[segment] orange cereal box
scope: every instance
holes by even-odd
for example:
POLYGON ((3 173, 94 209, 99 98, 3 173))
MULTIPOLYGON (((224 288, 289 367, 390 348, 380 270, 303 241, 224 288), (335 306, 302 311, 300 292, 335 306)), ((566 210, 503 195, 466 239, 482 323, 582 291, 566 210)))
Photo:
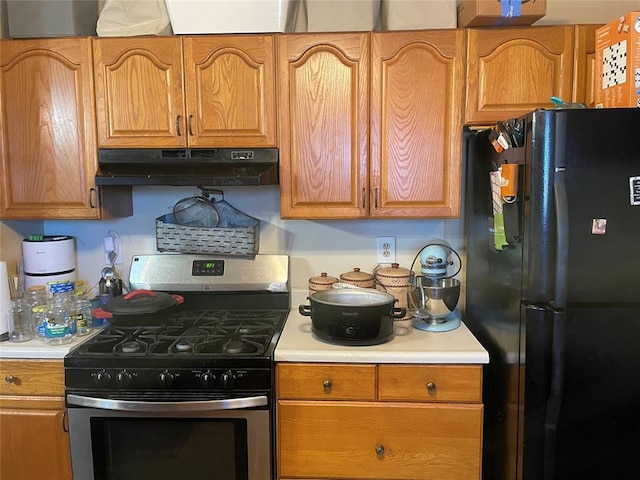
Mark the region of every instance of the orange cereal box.
POLYGON ((595 40, 595 71, 594 86, 595 104, 597 108, 634 107, 640 108, 640 11, 633 11, 597 29, 595 40))

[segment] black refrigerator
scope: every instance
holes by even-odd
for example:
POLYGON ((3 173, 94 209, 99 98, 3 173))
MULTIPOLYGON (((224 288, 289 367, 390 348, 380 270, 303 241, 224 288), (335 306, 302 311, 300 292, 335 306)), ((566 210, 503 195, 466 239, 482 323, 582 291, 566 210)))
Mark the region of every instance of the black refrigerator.
POLYGON ((483 383, 484 415, 483 480, 640 479, 640 109, 574 109, 570 110, 540 110, 484 128, 466 126, 464 131, 465 187, 464 202, 466 269, 465 323, 489 352, 490 363, 485 366, 483 383))

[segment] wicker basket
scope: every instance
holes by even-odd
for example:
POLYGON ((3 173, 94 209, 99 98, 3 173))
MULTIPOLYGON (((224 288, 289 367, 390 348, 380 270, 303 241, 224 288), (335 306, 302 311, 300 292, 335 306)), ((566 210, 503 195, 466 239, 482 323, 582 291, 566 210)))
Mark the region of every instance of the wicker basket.
POLYGON ((254 256, 258 253, 259 245, 259 220, 249 216, 232 207, 225 201, 220 202, 214 202, 220 217, 220 226, 214 228, 192 227, 178 224, 173 214, 168 214, 155 219, 157 251, 177 252, 195 254, 208 254, 242 256, 254 256))

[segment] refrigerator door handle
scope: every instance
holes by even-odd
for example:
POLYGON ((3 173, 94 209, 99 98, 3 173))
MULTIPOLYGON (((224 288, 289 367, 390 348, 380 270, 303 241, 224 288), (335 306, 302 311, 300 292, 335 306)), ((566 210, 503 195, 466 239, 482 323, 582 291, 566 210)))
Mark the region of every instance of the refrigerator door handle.
POLYGON ((554 197, 556 212, 556 261, 555 284, 555 308, 553 314, 550 391, 546 409, 543 460, 543 470, 544 480, 555 480, 557 424, 561 409, 565 368, 565 337, 567 294, 567 271, 569 236, 569 221, 568 206, 564 167, 556 167, 554 179, 554 197))
POLYGON ((555 480, 556 448, 557 425, 561 407, 562 401, 565 367, 565 335, 566 315, 566 311, 553 311, 553 319, 551 361, 551 372, 550 391, 547 403, 546 410, 544 436, 543 461, 543 480, 555 480))
POLYGON ((565 167, 556 167, 554 178, 554 199, 556 214, 556 258, 555 287, 554 304, 557 309, 564 309, 567 305, 567 286, 568 266, 569 232, 569 218, 567 194, 565 179, 565 167))

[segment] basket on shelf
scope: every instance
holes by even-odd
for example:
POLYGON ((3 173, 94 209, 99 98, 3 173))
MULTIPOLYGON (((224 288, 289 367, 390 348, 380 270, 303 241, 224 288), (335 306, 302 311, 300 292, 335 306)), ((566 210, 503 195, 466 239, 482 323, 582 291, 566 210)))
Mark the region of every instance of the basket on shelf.
MULTIPOLYGON (((224 200, 211 200, 220 219, 216 227, 205 227, 180 224, 173 213, 164 215, 155 219, 157 250, 163 252, 176 252, 194 254, 208 254, 242 256, 254 256, 258 253, 259 245, 259 220, 236 209, 224 200)), ((204 197, 207 198, 210 192, 200 187, 203 191, 204 197)), ((223 194, 219 190, 214 193, 223 194)))

